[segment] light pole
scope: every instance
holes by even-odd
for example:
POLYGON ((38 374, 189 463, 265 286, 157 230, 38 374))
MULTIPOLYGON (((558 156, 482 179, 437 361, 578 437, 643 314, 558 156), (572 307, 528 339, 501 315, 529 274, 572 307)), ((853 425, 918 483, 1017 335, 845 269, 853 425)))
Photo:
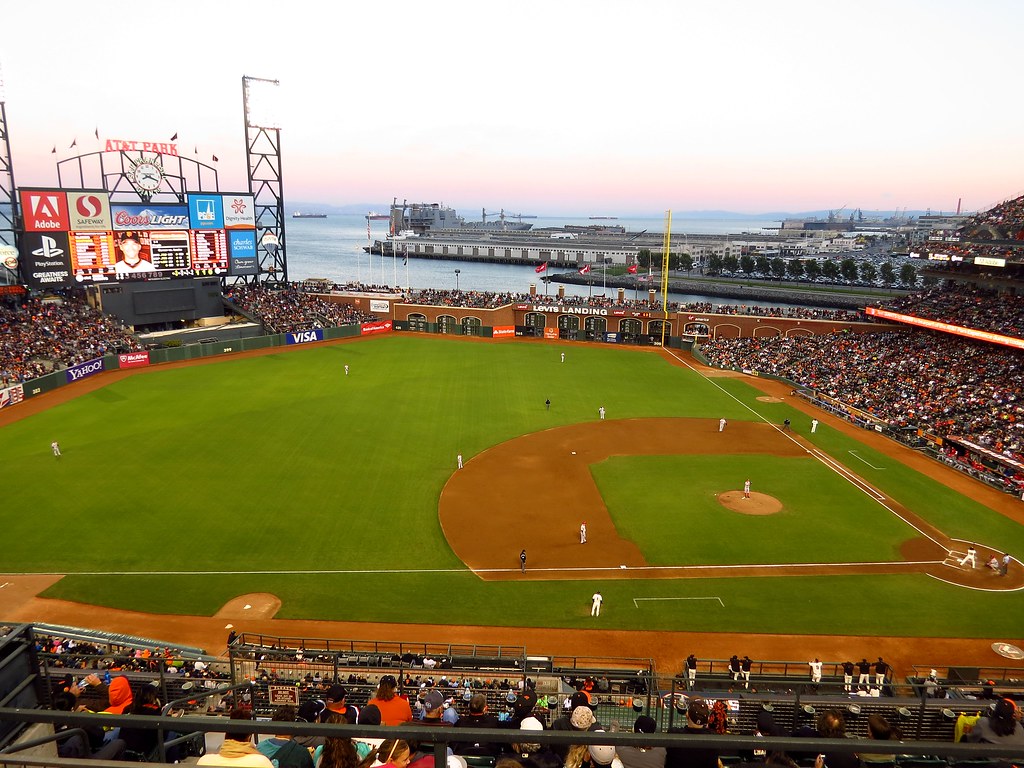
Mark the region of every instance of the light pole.
POLYGON ((458 293, 459 289, 459 277, 461 270, 459 269, 455 269, 454 272, 456 279, 456 290, 458 293))

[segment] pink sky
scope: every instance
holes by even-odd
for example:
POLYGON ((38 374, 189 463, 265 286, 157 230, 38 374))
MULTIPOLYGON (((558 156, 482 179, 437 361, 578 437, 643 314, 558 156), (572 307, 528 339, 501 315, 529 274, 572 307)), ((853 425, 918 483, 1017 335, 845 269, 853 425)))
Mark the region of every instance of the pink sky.
POLYGON ((113 1, 96 10, 61 0, 46 7, 59 24, 44 25, 38 7, 23 3, 4 10, 9 42, 0 53, 16 183, 22 186, 55 184, 55 159, 99 148, 92 131, 106 138, 165 140, 177 132, 182 153, 218 157, 222 190, 245 188, 241 76, 278 78, 286 199, 330 204, 385 203, 394 197, 535 214, 628 213, 716 209, 753 213, 838 208, 955 210, 978 210, 1024 192, 1024 153, 1018 148, 1023 106, 1014 97, 1023 11, 1019 4, 982 1, 967 10, 951 1, 847 4, 798 0, 761 4, 732 0, 700 5, 653 0, 628 7, 606 0, 490 6, 462 2, 367 4, 345 9, 330 23, 312 3, 180 3, 170 15, 165 7, 113 1), (88 42, 107 39, 116 22, 124 46, 99 53, 88 42))

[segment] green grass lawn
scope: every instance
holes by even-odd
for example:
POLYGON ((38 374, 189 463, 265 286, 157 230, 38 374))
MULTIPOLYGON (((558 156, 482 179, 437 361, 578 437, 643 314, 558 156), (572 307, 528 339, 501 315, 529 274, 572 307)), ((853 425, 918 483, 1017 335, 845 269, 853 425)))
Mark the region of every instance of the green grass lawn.
MULTIPOLYGON (((467 340, 396 334, 388 337, 292 350, 177 369, 154 368, 3 428, 0 455, 5 474, 3 571, 72 573, 46 595, 147 611, 211 614, 232 596, 266 590, 282 597, 281 617, 497 625, 588 626, 593 581, 484 583, 463 569, 441 536, 436 501, 460 451, 467 459, 491 445, 540 430, 594 419, 602 404, 610 419, 659 416, 791 419, 805 434, 807 417, 787 406, 755 401, 758 393, 738 379, 707 380, 642 350, 593 345, 481 344, 467 340), (55 460, 48 444, 59 439, 65 456, 55 460), (435 573, 379 573, 392 568, 435 573)), ((621 531, 637 542, 651 563, 892 559, 907 529, 814 461, 765 457, 633 457, 613 458, 592 470, 621 531), (753 460, 760 469, 754 488, 781 498, 786 508, 779 516, 724 521, 712 494, 753 474, 753 460)), ((979 636, 1024 634, 1024 600, 1019 593, 992 594, 954 588, 924 576, 783 578, 604 582, 603 627, 747 631, 979 636)), ((1022 527, 831 430, 820 428, 815 443, 945 531, 1024 554, 1022 527)))

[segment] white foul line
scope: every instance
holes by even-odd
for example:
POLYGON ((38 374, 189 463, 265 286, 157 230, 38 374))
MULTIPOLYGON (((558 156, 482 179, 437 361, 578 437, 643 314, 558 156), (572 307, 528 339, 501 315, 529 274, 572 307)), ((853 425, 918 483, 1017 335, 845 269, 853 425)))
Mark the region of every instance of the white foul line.
POLYGON ((872 464, 863 458, 858 455, 856 451, 852 450, 847 451, 856 458, 864 463, 868 466, 876 470, 883 470, 886 468, 872 465, 872 464))
POLYGON ((647 597, 633 598, 633 601, 636 608, 639 608, 638 601, 655 601, 678 600, 717 600, 724 609, 724 603, 720 597, 713 596, 709 597, 647 597))

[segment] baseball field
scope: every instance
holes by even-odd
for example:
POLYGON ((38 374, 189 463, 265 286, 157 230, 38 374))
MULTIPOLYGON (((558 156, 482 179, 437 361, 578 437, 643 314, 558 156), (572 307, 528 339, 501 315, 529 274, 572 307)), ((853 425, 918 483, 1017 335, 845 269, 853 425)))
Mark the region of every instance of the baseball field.
POLYGON ((954 473, 876 435, 822 414, 817 432, 810 434, 811 411, 782 385, 703 369, 682 352, 595 345, 480 341, 398 334, 105 375, 0 412, 0 461, 5 477, 2 570, 9 575, 60 574, 42 597, 147 613, 212 616, 238 595, 275 595, 278 618, 458 626, 595 628, 590 597, 598 589, 604 596, 601 629, 705 632, 1014 639, 1024 636, 1024 569, 1016 560, 1005 578, 983 566, 992 553, 1024 554, 1021 502, 954 473), (980 568, 963 570, 955 562, 976 541, 980 568), (588 522, 588 543, 578 542, 582 521, 588 522), (522 549, 528 552, 526 573, 519 571, 522 549), (749 478, 751 499, 739 493, 749 478))

